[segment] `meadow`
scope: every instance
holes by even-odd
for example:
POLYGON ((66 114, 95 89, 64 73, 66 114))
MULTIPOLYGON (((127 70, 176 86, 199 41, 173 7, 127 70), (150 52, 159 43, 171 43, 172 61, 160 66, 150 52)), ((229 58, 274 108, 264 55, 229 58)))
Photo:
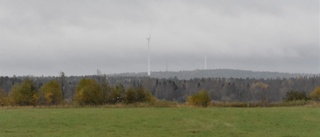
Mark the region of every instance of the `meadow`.
POLYGON ((262 108, 214 108, 216 107, 204 108, 178 107, 174 108, 155 108, 151 107, 143 108, 105 108, 101 107, 97 108, 25 108, 0 108, 0 136, 3 137, 122 137, 126 136, 135 137, 167 137, 171 136, 178 137, 189 137, 198 136, 219 137, 312 137, 318 137, 320 134, 320 108, 308 107, 284 107, 262 108))

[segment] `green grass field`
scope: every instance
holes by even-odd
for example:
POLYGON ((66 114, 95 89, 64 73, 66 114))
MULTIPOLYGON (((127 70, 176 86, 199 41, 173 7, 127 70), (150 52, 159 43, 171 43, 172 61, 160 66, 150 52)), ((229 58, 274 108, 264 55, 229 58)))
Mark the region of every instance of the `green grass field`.
POLYGON ((290 108, 12 108, 8 109, 4 108, 0 109, 0 136, 3 137, 81 137, 122 137, 126 136, 139 137, 167 137, 171 136, 180 137, 196 136, 225 137, 320 137, 320 108, 300 107, 292 107, 290 108))

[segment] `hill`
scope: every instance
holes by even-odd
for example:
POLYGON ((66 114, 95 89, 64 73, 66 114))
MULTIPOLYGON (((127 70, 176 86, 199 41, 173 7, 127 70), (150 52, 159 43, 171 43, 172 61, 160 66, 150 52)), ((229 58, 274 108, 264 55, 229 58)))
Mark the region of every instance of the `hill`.
MULTIPOLYGON (((317 74, 313 74, 293 73, 271 72, 263 71, 264 72, 255 71, 243 70, 223 69, 212 69, 208 70, 200 70, 180 71, 174 71, 156 72, 152 72, 151 77, 154 78, 166 78, 164 79, 173 78, 184 79, 184 80, 196 78, 240 78, 244 79, 248 78, 253 79, 268 79, 287 78, 308 77, 312 77, 316 75, 317 74)), ((122 73, 118 74, 112 74, 108 76, 136 77, 143 77, 147 76, 147 73, 122 73)))

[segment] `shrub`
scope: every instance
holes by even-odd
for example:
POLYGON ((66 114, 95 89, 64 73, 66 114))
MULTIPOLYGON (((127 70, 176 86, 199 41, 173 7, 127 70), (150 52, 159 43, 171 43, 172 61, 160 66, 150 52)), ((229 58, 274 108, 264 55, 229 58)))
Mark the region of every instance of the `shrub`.
POLYGON ((275 102, 271 104, 271 107, 285 107, 300 106, 304 106, 310 103, 309 101, 305 100, 294 100, 292 101, 279 102, 275 102))
POLYGON ((3 106, 7 105, 8 101, 7 102, 7 97, 5 95, 4 91, 0 89, 0 105, 3 106))
POLYGON ((85 79, 81 79, 76 89, 75 94, 75 100, 78 104, 83 105, 99 105, 103 104, 104 98, 104 97, 103 93, 99 84, 96 80, 92 79, 88 79, 84 78, 85 79))
POLYGON ((29 105, 35 105, 37 104, 39 99, 38 95, 36 91, 36 89, 32 81, 27 79, 28 80, 23 81, 23 83, 14 85, 9 95, 10 100, 13 105, 20 105, 24 106, 29 105))
POLYGON ((114 87, 112 87, 111 92, 107 97, 108 101, 108 103, 114 104, 119 103, 120 103, 124 102, 126 97, 125 98, 126 94, 125 89, 123 85, 119 84, 121 85, 118 85, 114 87))
POLYGON ((203 91, 201 91, 196 94, 192 96, 189 96, 187 100, 187 103, 191 105, 196 106, 207 107, 210 101, 210 98, 207 91, 201 90, 203 91))
POLYGON ((311 99, 315 101, 320 101, 320 86, 318 86, 318 87, 314 89, 314 90, 310 95, 311 99))
POLYGON ((128 89, 126 93, 126 102, 129 104, 130 103, 147 102, 151 102, 155 99, 154 98, 149 91, 146 90, 141 87, 132 87, 128 89))
POLYGON ((305 101, 309 100, 309 99, 306 94, 306 92, 301 92, 292 90, 288 92, 287 91, 285 98, 284 96, 283 101, 287 102, 292 101, 304 100, 305 101))
POLYGON ((177 102, 171 101, 161 100, 155 99, 154 102, 153 100, 151 105, 154 107, 177 107, 179 104, 177 102))
POLYGON ((210 105, 217 107, 256 107, 258 103, 248 102, 214 102, 210 105))

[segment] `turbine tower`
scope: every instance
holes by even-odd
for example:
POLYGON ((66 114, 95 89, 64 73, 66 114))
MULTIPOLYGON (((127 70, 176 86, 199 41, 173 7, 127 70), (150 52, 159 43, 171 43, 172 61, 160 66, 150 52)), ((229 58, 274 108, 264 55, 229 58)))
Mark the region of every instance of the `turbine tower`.
POLYGON ((146 38, 148 42, 148 76, 152 75, 151 74, 150 69, 150 44, 151 36, 150 35, 146 38))

